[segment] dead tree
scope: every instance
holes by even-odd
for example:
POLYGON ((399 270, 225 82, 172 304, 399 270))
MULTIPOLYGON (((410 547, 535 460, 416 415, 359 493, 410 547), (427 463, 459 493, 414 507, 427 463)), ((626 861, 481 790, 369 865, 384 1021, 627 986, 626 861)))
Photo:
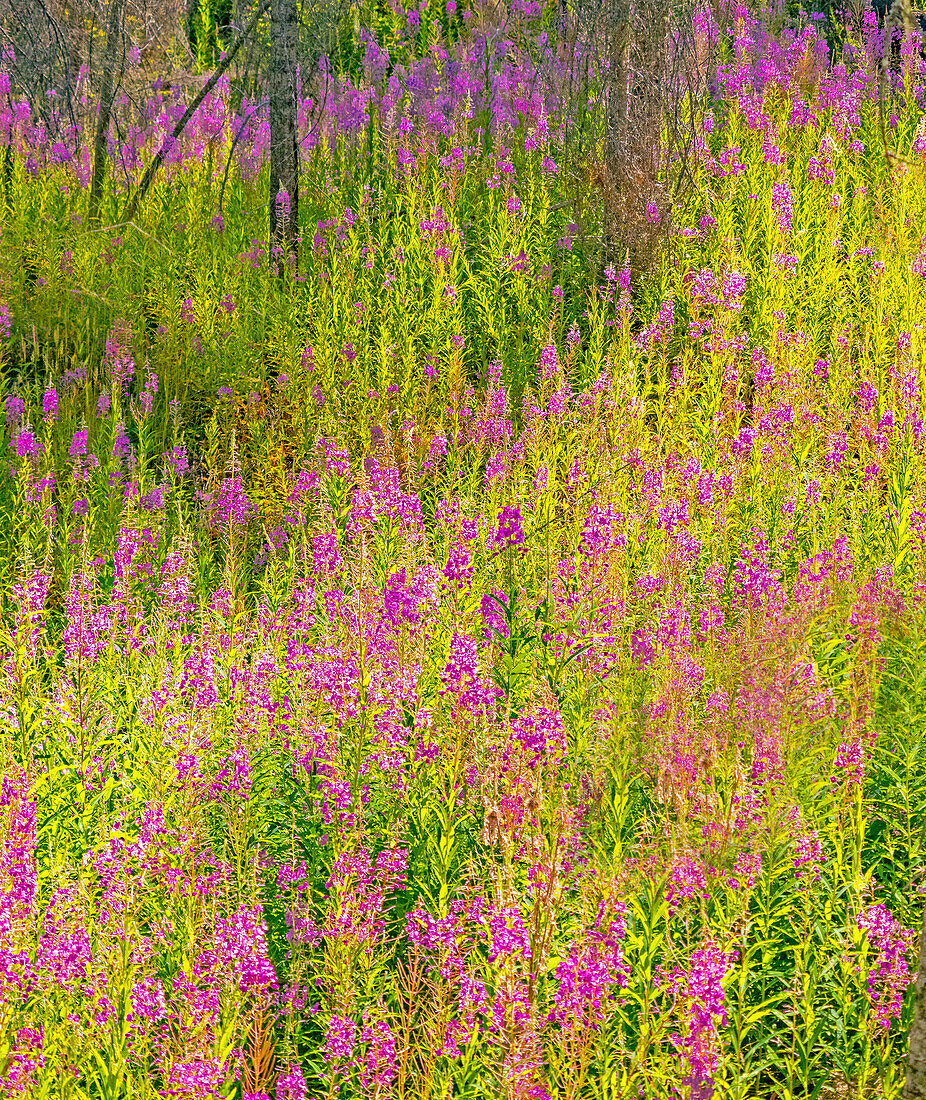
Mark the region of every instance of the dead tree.
POLYGON ((93 150, 93 167, 88 199, 88 221, 91 225, 98 221, 106 170, 108 138, 114 98, 122 72, 120 58, 124 57, 123 26, 124 0, 111 0, 104 59, 102 69, 101 86, 93 150))
POLYGON ((909 1038, 904 1095, 904 1100, 926 1100, 926 914, 924 914, 919 946, 919 957, 914 1015, 909 1038))
POLYGON ((691 24, 692 10, 687 4, 673 14, 660 0, 612 0, 601 32, 608 45, 600 53, 608 59, 601 71, 605 152, 599 167, 603 217, 602 236, 604 259, 618 264, 628 258, 632 268, 645 271, 654 264, 660 243, 666 238, 679 191, 692 184, 691 169, 697 150, 691 138, 702 104, 696 90, 700 83, 691 24))
POLYGON ((299 222, 299 146, 297 130, 297 112, 296 67, 298 52, 297 0, 271 0, 271 35, 268 88, 270 135, 270 170, 269 193, 270 225, 270 264, 275 274, 282 275, 288 268, 294 271, 298 268, 299 222))
POLYGON ((694 16, 697 8, 709 10, 707 2, 681 0, 668 7, 661 0, 569 0, 561 5, 558 45, 564 76, 556 94, 568 119, 563 162, 580 166, 566 186, 574 221, 579 227, 578 242, 592 268, 628 261, 635 272, 651 270, 672 226, 672 212, 681 196, 697 187, 693 168, 701 152, 700 123, 707 104, 707 72, 716 58, 717 39, 696 30, 694 16))

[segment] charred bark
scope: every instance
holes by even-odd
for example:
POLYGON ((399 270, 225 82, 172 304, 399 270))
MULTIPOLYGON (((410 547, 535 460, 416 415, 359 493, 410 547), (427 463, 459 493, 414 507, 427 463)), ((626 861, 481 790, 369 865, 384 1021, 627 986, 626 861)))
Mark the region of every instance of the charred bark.
POLYGON ((299 150, 297 128, 296 63, 298 44, 297 0, 271 0, 271 56, 268 76, 270 140, 270 265, 273 272, 280 277, 287 269, 298 270, 299 200, 299 150))
POLYGON ((110 15, 101 78, 101 86, 93 153, 93 167, 88 202, 88 221, 92 224, 98 220, 106 169, 108 135, 116 89, 118 83, 116 69, 122 43, 122 24, 125 0, 111 0, 110 15))
POLYGON ((926 1096, 926 912, 924 917, 920 938, 918 972, 916 982, 916 994, 914 1016, 909 1038, 904 1095, 904 1100, 924 1100, 926 1096))

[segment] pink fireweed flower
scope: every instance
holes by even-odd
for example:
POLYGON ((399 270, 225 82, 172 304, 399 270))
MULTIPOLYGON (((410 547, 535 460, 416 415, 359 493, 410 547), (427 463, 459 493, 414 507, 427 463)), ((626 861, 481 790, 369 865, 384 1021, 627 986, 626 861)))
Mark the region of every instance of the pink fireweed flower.
POLYGON ((433 468, 437 467, 442 459, 446 457, 448 453, 448 444, 446 434, 439 432, 433 436, 429 449, 429 461, 433 468))
POLYGON ((472 562, 472 557, 468 548, 464 546, 455 545, 450 548, 447 563, 443 570, 443 575, 452 583, 455 588, 460 588, 470 583, 474 573, 472 562))
POLYGON ((239 477, 225 478, 218 492, 210 495, 207 504, 207 520, 210 526, 226 531, 244 527, 257 509, 245 494, 239 477))
POLYGON ((635 665, 639 668, 645 668, 655 659, 656 653, 651 633, 643 627, 632 632, 630 638, 630 648, 635 665))
POLYGON ((490 640, 494 632, 503 638, 507 638, 509 634, 505 613, 508 603, 503 592, 496 589, 490 592, 484 592, 480 602, 480 608, 486 628, 485 637, 490 640))
POLYGON ((210 797, 215 798, 227 793, 245 800, 249 797, 252 785, 251 761, 247 750, 239 745, 226 760, 225 765, 217 774, 210 790, 210 797))
POLYGON ((678 858, 670 870, 666 887, 666 899, 670 915, 678 910, 680 901, 698 898, 705 899, 709 896, 703 865, 697 859, 689 855, 685 855, 678 858))
POLYGON ((423 517, 420 500, 416 494, 405 492, 402 487, 400 471, 394 467, 382 467, 373 456, 370 463, 368 488, 355 491, 351 504, 350 530, 353 535, 368 526, 400 529, 411 539, 417 538, 423 531, 423 517))
POLYGON ((441 697, 451 696, 452 709, 454 714, 461 710, 476 714, 485 713, 494 705, 500 693, 493 681, 481 677, 477 657, 475 639, 455 633, 451 640, 449 657, 442 676, 443 688, 440 692, 441 697))
POLYGON ((125 458, 131 459, 132 455, 132 447, 124 425, 120 420, 116 427, 115 438, 112 451, 112 457, 118 460, 125 458))
POLYGON ((769 548, 765 536, 760 532, 754 532, 755 541, 751 547, 745 548, 736 564, 732 577, 732 586, 735 603, 754 608, 776 605, 785 597, 780 573, 768 567, 769 548))
POLYGON ((795 839, 793 863, 795 871, 795 878, 799 881, 806 875, 818 881, 821 873, 820 866, 822 859, 822 847, 816 832, 812 831, 801 835, 795 839))
POLYGON ((416 628, 421 622, 419 606, 426 597, 425 588, 420 577, 408 579, 404 568, 389 575, 383 589, 384 619, 396 627, 404 623, 416 628))
POLYGON ((736 960, 737 952, 724 953, 716 944, 708 943, 701 949, 693 952, 688 970, 677 968, 667 977, 666 989, 675 996, 675 1012, 685 1020, 685 1031, 670 1035, 670 1040, 682 1058, 689 1073, 688 1083, 704 1092, 706 1086, 711 1085, 717 1067, 719 1048, 718 1026, 725 1026, 727 1019, 723 984, 728 968, 736 960))
POLYGON ((25 584, 12 584, 11 593, 16 605, 16 634, 26 645, 26 653, 30 659, 35 657, 37 644, 42 629, 43 613, 50 583, 50 577, 37 569, 29 577, 25 584))
POLYGON ((890 1028, 891 1021, 900 1017, 904 994, 911 981, 912 968, 906 957, 913 950, 915 933, 901 925, 884 905, 876 903, 857 916, 857 927, 865 932, 874 956, 867 970, 867 987, 870 1000, 874 1009, 877 1026, 885 1032, 890 1028))
POLYGON ((319 441, 325 468, 325 476, 343 478, 349 472, 349 457, 347 451, 338 448, 333 440, 322 438, 319 441))
POLYGON ((39 449, 34 432, 27 427, 18 432, 13 442, 13 446, 19 458, 36 456, 39 449))
POLYGON ((753 888, 757 879, 762 873, 762 855, 758 852, 747 851, 740 852, 736 858, 731 873, 725 876, 727 883, 731 888, 740 890, 753 888))
POLYGON ((616 916, 605 924, 605 903, 601 902, 594 927, 589 929, 579 941, 572 944, 567 955, 559 964, 555 974, 558 985, 552 996, 553 1007, 548 1016, 548 1021, 557 1023, 566 1032, 589 1028, 595 1030, 604 1019, 606 1004, 614 989, 625 985, 629 972, 624 960, 622 942, 626 934, 625 907, 618 902, 616 916))
POLYGON ((177 477, 183 477, 188 473, 190 468, 186 448, 182 445, 178 445, 172 449, 167 456, 167 465, 177 477))
POLYGON ((655 348, 667 345, 671 338, 675 323, 674 300, 668 299, 662 303, 659 313, 652 323, 641 331, 633 340, 634 346, 640 350, 652 352, 655 348))
POLYGON ((742 301, 746 286, 746 277, 740 272, 734 271, 728 273, 724 278, 722 290, 722 300, 724 308, 732 312, 739 312, 743 305, 742 301))
POLYGON ((46 1064, 46 1057, 44 1053, 44 1027, 34 1028, 21 1028, 16 1031, 6 1061, 6 1067, 2 1081, 4 1088, 8 1096, 32 1096, 37 1085, 36 1072, 46 1064))
POLYGON ((132 1015, 134 1019, 152 1022, 166 1018, 167 1008, 162 979, 153 979, 149 977, 142 977, 133 984, 132 993, 132 1015))
POLYGON ((793 210, 791 189, 787 181, 781 181, 773 185, 772 208, 776 216, 779 231, 784 234, 791 232, 793 210))
POLYGON ((363 1014, 363 1026, 359 1039, 365 1050, 361 1058, 360 1081, 367 1094, 377 1095, 390 1088, 398 1072, 398 1059, 394 1038, 387 1022, 383 1020, 373 1021, 368 1007, 363 1014))
POLYGON ((87 429, 78 429, 74 434, 69 449, 69 454, 71 458, 76 458, 87 455, 87 445, 88 433, 87 429))
POLYGON ((547 345, 542 349, 540 359, 540 376, 543 381, 557 376, 559 368, 557 353, 555 346, 551 345, 547 345))
POLYGON ((24 418, 25 414, 25 404, 22 398, 14 395, 10 395, 6 398, 5 405, 5 416, 7 428, 12 429, 17 428, 24 418))
MULTIPOLYGON (((46 493, 49 499, 54 490, 55 482, 54 475, 50 473, 47 477, 34 480, 27 483, 25 496, 27 503, 36 504, 43 503, 46 493)), ((54 516, 54 509, 52 505, 46 513, 46 520, 49 515, 54 516)))
POLYGON ((314 536, 312 542, 312 568, 317 578, 327 584, 336 579, 344 568, 344 562, 338 544, 336 532, 314 536))
POLYGON ((518 505, 503 507, 499 515, 498 526, 495 537, 495 545, 502 548, 516 547, 524 544, 524 534, 522 526, 520 509, 518 505))
POLYGON ((277 984, 275 972, 267 952, 266 931, 261 907, 257 906, 252 909, 241 907, 227 920, 218 919, 216 923, 216 951, 217 963, 220 973, 233 977, 242 991, 275 989, 277 984))
POLYGON ((43 398, 43 417, 45 422, 51 424, 57 420, 58 408, 57 392, 53 387, 49 387, 45 392, 43 398))
POLYGON ((0 784, 0 819, 6 832, 0 841, 0 931, 9 932, 9 920, 26 920, 33 915, 37 893, 37 872, 35 854, 36 832, 36 805, 28 796, 29 786, 23 773, 11 771, 4 775, 0 784))
POLYGON ((307 1100, 308 1094, 308 1089, 302 1069, 297 1063, 285 1067, 279 1075, 276 1084, 275 1100, 307 1100))
POLYGON ((493 905, 489 915, 490 940, 489 961, 494 962, 501 957, 510 955, 525 956, 529 954, 530 947, 529 932, 518 909, 511 907, 497 907, 493 905))
MULTIPOLYGON (((387 893, 403 888, 407 866, 407 855, 401 848, 382 851, 374 863, 367 852, 362 848, 344 853, 334 863, 327 887, 332 894, 322 932, 323 936, 370 950, 378 943, 385 929, 384 908, 387 893)), ((326 801, 330 795, 338 811, 350 805, 350 785, 346 782, 327 781, 326 801)), ((331 812, 323 802, 323 813, 331 812)), ((342 821, 352 816, 342 813, 342 821)))
POLYGON ((754 377, 756 386, 760 389, 765 386, 770 385, 775 381, 775 373, 774 366, 768 362, 767 358, 763 349, 757 347, 753 352, 751 358, 754 370, 754 377))
POLYGON ((532 769, 541 763, 555 763, 565 757, 567 745, 561 717, 558 712, 547 707, 541 706, 527 709, 511 724, 512 745, 519 743, 527 766, 532 769))
POLYGON ((86 665, 94 663, 107 645, 107 636, 111 624, 108 609, 96 607, 92 581, 85 573, 75 570, 72 575, 68 592, 64 600, 66 616, 66 623, 63 633, 65 660, 69 664, 81 661, 86 665))
POLYGON ((130 345, 131 337, 131 326, 124 320, 116 318, 107 337, 103 361, 104 371, 108 371, 110 383, 125 388, 133 378, 135 368, 130 345))
POLYGON ((865 380, 853 394, 856 399, 858 409, 862 412, 869 413, 873 411, 877 404, 879 393, 876 387, 872 385, 869 381, 865 380))
POLYGON ((219 1097, 224 1094, 227 1071, 227 1063, 218 1058, 209 1059, 201 1058, 194 1058, 190 1060, 173 1062, 166 1083, 165 1096, 186 1099, 192 1097, 202 1098, 219 1097))
POLYGON ((151 369, 147 373, 145 384, 139 399, 142 416, 149 416, 153 408, 154 398, 158 391, 158 379, 156 374, 151 369))
POLYGON ((326 1059, 330 1062, 351 1058, 354 1052, 356 1027, 353 1021, 343 1017, 333 1016, 330 1020, 323 1049, 326 1059))
MULTIPOLYGON (((705 710, 709 713, 713 712, 723 716, 727 713, 729 706, 729 697, 727 692, 723 689, 718 689, 710 694, 705 701, 705 710)), ((711 626, 701 625, 701 629, 703 633, 707 633, 711 626)), ((722 614, 721 613, 719 625, 723 624, 722 614)), ((701 615, 709 614, 702 611, 701 615)))
POLYGON ((842 741, 837 750, 830 781, 835 791, 841 788, 847 796, 851 796, 863 783, 868 754, 861 740, 857 738, 848 742, 842 741))

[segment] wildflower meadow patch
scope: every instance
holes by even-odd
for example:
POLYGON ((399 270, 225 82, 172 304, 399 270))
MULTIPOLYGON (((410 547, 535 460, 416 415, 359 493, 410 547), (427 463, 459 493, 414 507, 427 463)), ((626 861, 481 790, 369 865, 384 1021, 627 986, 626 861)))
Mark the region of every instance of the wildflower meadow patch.
MULTIPOLYGON (((299 92, 300 259, 289 268, 267 232, 268 110, 229 69, 174 142, 183 85, 149 87, 130 130, 112 128, 99 219, 87 219, 92 135, 76 125, 55 141, 7 76, 0 106, 2 441, 0 519, 0 1093, 33 1098, 603 1098, 896 1097, 903 1095, 926 880, 926 477, 923 368, 926 289, 923 63, 906 38, 894 69, 874 10, 827 43, 819 20, 740 8, 723 28, 705 8, 695 29, 721 51, 688 118, 690 184, 668 209, 658 188, 640 198, 664 239, 652 264, 603 240, 592 181, 588 210, 566 200, 585 163, 570 151, 557 6, 521 5, 510 19, 453 3, 379 15, 360 62, 299 92), (130 222, 118 214, 158 149, 165 165, 130 222)), ((207 22, 191 41, 212 65, 207 22)))

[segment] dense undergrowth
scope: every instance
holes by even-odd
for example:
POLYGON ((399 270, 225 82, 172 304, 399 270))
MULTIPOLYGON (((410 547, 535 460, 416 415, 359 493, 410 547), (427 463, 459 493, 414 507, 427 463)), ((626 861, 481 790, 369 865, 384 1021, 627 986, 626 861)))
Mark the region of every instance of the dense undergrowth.
POLYGON ((926 831, 924 659, 923 330, 926 225, 919 78, 909 57, 887 108, 893 162, 883 156, 872 37, 829 69, 811 31, 774 40, 742 19, 702 132, 696 192, 678 209, 662 265, 646 280, 612 265, 602 271, 564 193, 578 168, 562 159, 557 120, 531 98, 476 141, 462 115, 442 132, 426 113, 367 106, 362 142, 333 107, 329 132, 306 151, 303 262, 295 279, 271 280, 262 235, 266 166, 259 140, 223 171, 235 121, 220 94, 208 105, 136 224, 115 225, 125 189, 117 177, 107 198, 113 227, 87 232, 76 172, 19 119, 3 224, 5 458, 0 473, 3 597, 0 829, 0 1071, 7 1094, 41 1097, 255 1096, 754 1097, 900 1095, 926 831))

